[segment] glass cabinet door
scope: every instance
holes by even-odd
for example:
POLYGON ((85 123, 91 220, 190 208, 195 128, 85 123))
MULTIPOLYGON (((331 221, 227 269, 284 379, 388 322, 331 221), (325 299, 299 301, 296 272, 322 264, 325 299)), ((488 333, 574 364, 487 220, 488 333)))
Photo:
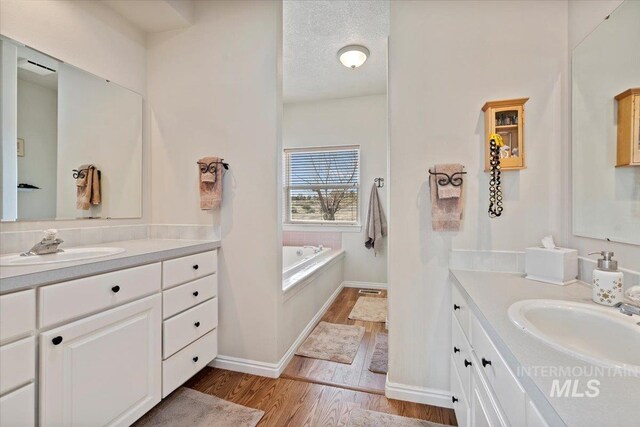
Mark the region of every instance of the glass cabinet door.
POLYGON ((494 132, 498 134, 502 137, 504 145, 501 149, 500 158, 501 164, 503 168, 515 167, 519 167, 523 166, 522 120, 522 109, 518 107, 512 108, 500 108, 494 110, 494 132))

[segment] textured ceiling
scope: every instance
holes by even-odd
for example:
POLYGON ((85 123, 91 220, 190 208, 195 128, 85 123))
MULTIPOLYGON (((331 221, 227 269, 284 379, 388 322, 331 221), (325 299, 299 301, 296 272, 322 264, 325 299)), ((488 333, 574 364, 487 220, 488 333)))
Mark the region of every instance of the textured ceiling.
POLYGON ((321 99, 341 98, 386 93, 386 59, 387 39, 389 32, 389 1, 374 0, 370 1, 315 1, 285 0, 283 4, 283 92, 284 102, 297 102, 321 99), (369 49, 370 55, 364 65, 356 69, 348 69, 339 62, 336 54, 342 47, 352 44, 363 45, 369 49))

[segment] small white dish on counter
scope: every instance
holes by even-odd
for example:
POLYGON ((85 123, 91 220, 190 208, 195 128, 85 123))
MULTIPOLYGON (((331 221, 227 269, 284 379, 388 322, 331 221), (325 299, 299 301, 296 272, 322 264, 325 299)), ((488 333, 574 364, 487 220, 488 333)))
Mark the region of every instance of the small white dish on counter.
POLYGON ((509 306, 508 313, 510 320, 526 332, 559 351, 587 362, 608 368, 617 368, 632 375, 640 376, 640 326, 636 323, 639 319, 621 314, 614 308, 599 307, 595 305, 569 301, 537 299, 530 299, 517 302, 509 306))
POLYGON ((52 254, 23 256, 19 254, 9 255, 0 257, 0 266, 12 267, 38 265, 59 263, 63 262, 78 261, 89 259, 114 255, 124 252, 125 248, 113 247, 91 247, 87 248, 64 249, 62 252, 52 254))

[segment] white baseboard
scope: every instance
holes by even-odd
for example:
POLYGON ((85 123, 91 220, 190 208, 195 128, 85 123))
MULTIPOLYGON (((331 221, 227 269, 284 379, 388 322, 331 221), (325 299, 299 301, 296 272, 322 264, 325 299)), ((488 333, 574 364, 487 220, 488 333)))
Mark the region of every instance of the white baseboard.
POLYGON ((295 354, 297 349, 312 331, 317 324, 344 287, 344 282, 338 286, 338 287, 309 322, 278 363, 270 363, 227 356, 219 355, 208 365, 213 367, 255 375, 273 378, 278 378, 284 370, 295 354))
POLYGON ((218 355, 209 365, 209 366, 222 369, 271 378, 279 378, 279 373, 278 364, 274 363, 269 363, 247 359, 238 358, 222 355, 218 355))
POLYGON ((385 396, 388 398, 436 406, 448 408, 453 408, 452 396, 449 391, 395 383, 389 382, 388 377, 385 386, 385 396))
POLYGON ((388 286, 386 283, 367 282, 349 281, 345 281, 342 285, 347 288, 362 288, 369 289, 386 290, 388 286))

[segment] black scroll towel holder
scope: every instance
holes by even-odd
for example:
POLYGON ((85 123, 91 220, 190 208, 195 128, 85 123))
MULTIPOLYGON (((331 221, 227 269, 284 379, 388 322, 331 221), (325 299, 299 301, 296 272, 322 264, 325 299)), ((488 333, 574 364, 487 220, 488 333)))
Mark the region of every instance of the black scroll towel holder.
POLYGON ((437 184, 441 186, 449 185, 450 184, 455 187, 461 186, 463 183, 463 177, 458 175, 464 175, 468 173, 464 171, 460 172, 456 172, 450 175, 440 172, 432 172, 430 169, 429 172, 430 176, 434 176, 437 180, 437 184))
POLYGON ((208 163, 209 164, 198 162, 196 163, 199 165, 201 173, 215 173, 217 165, 218 164, 222 164, 225 170, 229 170, 229 163, 223 162, 224 159, 221 159, 220 161, 208 163))

